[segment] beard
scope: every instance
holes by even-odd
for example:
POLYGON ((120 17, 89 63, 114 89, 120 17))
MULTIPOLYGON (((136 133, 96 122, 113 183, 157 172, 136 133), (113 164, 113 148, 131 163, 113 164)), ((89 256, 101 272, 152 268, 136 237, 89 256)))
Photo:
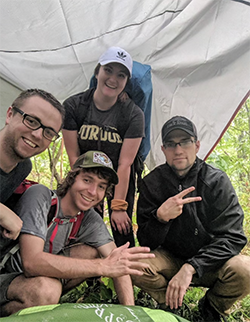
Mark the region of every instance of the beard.
POLYGON ((177 166, 173 165, 171 167, 176 174, 180 177, 184 177, 189 171, 192 168, 193 164, 188 164, 184 167, 180 168, 181 167, 175 167, 177 166))
POLYGON ((8 135, 10 136, 5 136, 3 142, 2 147, 2 151, 4 151, 6 155, 12 159, 13 161, 18 162, 23 161, 29 158, 31 156, 26 156, 18 150, 17 145, 17 143, 12 135, 8 135))

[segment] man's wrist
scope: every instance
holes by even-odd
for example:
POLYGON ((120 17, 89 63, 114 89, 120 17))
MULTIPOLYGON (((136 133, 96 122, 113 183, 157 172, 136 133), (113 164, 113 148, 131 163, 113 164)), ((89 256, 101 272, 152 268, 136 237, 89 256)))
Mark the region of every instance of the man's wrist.
POLYGON ((197 274, 196 273, 196 270, 195 269, 191 264, 187 263, 185 263, 182 267, 183 269, 187 271, 193 275, 197 274))
POLYGON ((155 219, 157 219, 157 221, 159 221, 161 223, 166 224, 169 222, 167 221, 166 221, 158 217, 158 209, 157 209, 153 211, 152 214, 155 219))

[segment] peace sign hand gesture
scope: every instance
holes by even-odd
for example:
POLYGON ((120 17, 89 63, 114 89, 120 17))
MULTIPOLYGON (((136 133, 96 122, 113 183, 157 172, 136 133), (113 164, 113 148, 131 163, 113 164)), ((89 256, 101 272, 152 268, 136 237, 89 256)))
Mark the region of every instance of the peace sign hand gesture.
POLYGON ((168 199, 158 208, 157 213, 157 217, 160 221, 164 221, 167 222, 171 219, 175 219, 177 217, 182 214, 183 205, 188 203, 200 201, 203 199, 199 196, 195 197, 190 197, 184 198, 186 195, 195 190, 195 187, 192 186, 182 191, 178 194, 168 199))

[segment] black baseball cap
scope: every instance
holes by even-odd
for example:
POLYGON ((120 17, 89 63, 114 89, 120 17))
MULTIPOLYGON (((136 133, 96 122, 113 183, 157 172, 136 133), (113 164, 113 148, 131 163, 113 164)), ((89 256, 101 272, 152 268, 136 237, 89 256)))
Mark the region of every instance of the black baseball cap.
POLYGON ((117 185, 119 180, 117 174, 113 167, 112 161, 110 159, 104 152, 98 151, 89 151, 84 154, 83 154, 77 159, 72 168, 75 169, 79 167, 82 168, 105 168, 111 175, 111 179, 113 184, 117 185))
POLYGON ((174 116, 165 123, 162 128, 162 142, 165 142, 168 135, 171 131, 179 129, 184 131, 197 140, 197 130, 195 125, 190 120, 185 117, 181 116, 174 116))

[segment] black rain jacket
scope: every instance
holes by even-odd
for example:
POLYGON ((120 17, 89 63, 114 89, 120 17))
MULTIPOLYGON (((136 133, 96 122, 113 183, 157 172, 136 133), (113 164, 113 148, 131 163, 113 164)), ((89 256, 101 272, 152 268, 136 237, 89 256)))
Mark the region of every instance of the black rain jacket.
POLYGON ((141 184, 137 210, 137 216, 138 230, 137 234, 138 240, 141 246, 148 246, 153 250, 160 246, 169 251, 177 257, 192 265, 196 271, 199 278, 206 272, 219 268, 228 260, 239 253, 246 244, 247 239, 243 231, 243 221, 244 215, 233 187, 228 177, 224 172, 209 165, 196 157, 196 162, 185 177, 178 177, 167 163, 157 167, 144 178, 141 184), (160 223, 156 217, 156 210, 169 198, 176 195, 181 191, 194 185, 196 189, 185 197, 196 196, 202 196, 202 201, 184 204, 182 214, 178 217, 165 223, 160 223))

